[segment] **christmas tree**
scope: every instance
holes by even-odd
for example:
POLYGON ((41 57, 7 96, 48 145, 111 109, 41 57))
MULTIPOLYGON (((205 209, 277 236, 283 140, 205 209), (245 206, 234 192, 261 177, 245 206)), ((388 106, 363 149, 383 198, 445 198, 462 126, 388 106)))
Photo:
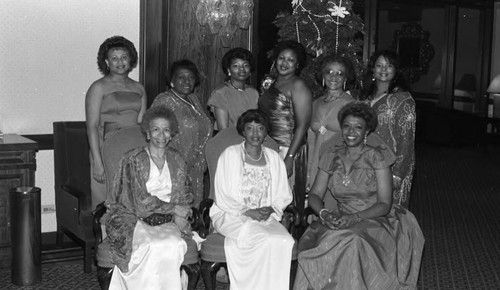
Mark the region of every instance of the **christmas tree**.
POLYGON ((285 12, 278 14, 274 22, 279 29, 278 34, 280 40, 294 40, 301 43, 306 49, 311 59, 308 65, 302 72, 302 77, 307 81, 314 93, 316 98, 322 93, 323 89, 315 80, 315 75, 319 67, 322 57, 331 54, 338 54, 350 58, 354 65, 358 76, 361 72, 362 68, 362 48, 363 40, 362 38, 364 26, 361 18, 352 11, 353 1, 349 0, 292 0, 293 13, 285 12))

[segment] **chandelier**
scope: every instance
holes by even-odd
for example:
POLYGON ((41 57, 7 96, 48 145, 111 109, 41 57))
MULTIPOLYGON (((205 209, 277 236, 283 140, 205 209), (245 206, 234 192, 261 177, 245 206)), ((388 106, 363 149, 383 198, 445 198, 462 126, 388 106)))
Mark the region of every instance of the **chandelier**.
POLYGON ((252 22, 253 9, 254 5, 253 0, 200 0, 195 7, 195 13, 197 20, 201 26, 208 26, 207 33, 214 35, 218 35, 224 47, 229 47, 233 36, 238 28, 247 30, 252 22))

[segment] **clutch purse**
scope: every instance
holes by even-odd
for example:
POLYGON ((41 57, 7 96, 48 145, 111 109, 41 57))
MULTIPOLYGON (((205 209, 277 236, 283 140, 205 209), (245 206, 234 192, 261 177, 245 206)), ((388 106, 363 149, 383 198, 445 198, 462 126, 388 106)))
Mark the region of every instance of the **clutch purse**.
POLYGON ((141 220, 151 226, 156 226, 161 225, 165 223, 171 222, 173 219, 173 215, 171 214, 166 214, 154 213, 149 216, 145 218, 144 218, 141 220))

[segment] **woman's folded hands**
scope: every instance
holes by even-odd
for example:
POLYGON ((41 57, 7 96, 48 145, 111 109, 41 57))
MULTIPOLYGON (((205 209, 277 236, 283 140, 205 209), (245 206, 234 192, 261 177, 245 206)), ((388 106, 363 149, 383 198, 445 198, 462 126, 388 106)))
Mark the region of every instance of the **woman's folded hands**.
POLYGON ((254 209, 250 209, 243 213, 243 215, 247 216, 255 220, 259 221, 263 221, 267 220, 274 211, 274 209, 272 207, 268 206, 267 207, 263 207, 254 209))

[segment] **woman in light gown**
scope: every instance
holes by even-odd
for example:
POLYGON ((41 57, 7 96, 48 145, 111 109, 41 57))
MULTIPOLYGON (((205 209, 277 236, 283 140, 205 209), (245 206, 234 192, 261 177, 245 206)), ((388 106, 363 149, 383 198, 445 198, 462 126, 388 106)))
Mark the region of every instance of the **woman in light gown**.
POLYGON ((309 205, 320 218, 313 222, 299 241, 298 256, 299 267, 294 287, 298 290, 315 289, 415 289, 418 277, 424 242, 423 234, 413 214, 400 205, 392 203, 392 176, 390 168, 396 158, 389 148, 375 136, 366 136, 377 128, 377 116, 371 107, 365 103, 353 102, 343 107, 338 115, 343 141, 326 151, 321 157, 319 163, 319 170, 309 196, 309 205), (338 206, 333 208, 324 208, 323 198, 327 191, 335 196, 338 206))
POLYGON ((214 114, 216 122, 214 130, 221 131, 229 127, 236 127, 237 119, 241 114, 249 109, 253 109, 257 108, 258 94, 257 90, 248 84, 248 80, 255 66, 253 56, 251 52, 242 48, 233 48, 224 55, 221 62, 222 70, 227 75, 227 80, 213 91, 209 99, 207 104, 211 109, 214 114))
POLYGON ((126 153, 120 161, 120 167, 113 181, 113 185, 106 203, 107 211, 101 221, 105 225, 109 241, 112 262, 115 266, 112 276, 109 289, 181 289, 180 267, 188 246, 183 238, 191 236, 190 225, 187 219, 191 214, 192 194, 187 192, 186 179, 186 165, 179 153, 167 146, 178 131, 178 124, 173 112, 166 107, 154 107, 146 112, 141 128, 148 142, 147 146, 134 149, 126 153))
POLYGON ((142 85, 127 76, 137 64, 138 58, 136 49, 130 41, 120 36, 114 36, 105 40, 100 46, 97 57, 97 62, 99 70, 104 76, 92 83, 86 94, 85 107, 87 131, 90 149, 92 208, 106 199, 106 178, 112 179, 112 176, 106 177, 101 149, 104 141, 120 129, 138 126, 146 109, 146 94, 142 85))
POLYGON ((265 113, 270 122, 269 136, 275 140, 280 149, 280 155, 284 161, 294 194, 294 204, 301 213, 304 208, 307 177, 307 165, 306 134, 310 124, 312 109, 312 94, 306 83, 299 75, 306 63, 306 56, 305 49, 301 44, 294 41, 284 41, 277 44, 273 51, 274 67, 278 76, 275 81, 266 79, 263 84, 263 90, 258 102, 258 108, 265 113))
POLYGON ((360 99, 369 101, 378 115, 378 119, 379 125, 375 133, 395 152, 396 157, 396 161, 392 167, 393 181, 393 198, 395 202, 408 208, 415 166, 415 141, 416 119, 415 102, 410 93, 407 85, 400 70, 399 56, 394 52, 389 50, 384 50, 375 53, 370 59, 367 67, 363 90, 360 99))
POLYGON ((188 60, 180 60, 173 63, 170 67, 168 77, 167 77, 170 88, 166 91, 158 95, 153 102, 152 107, 161 106, 165 106, 173 111, 179 123, 179 133, 172 140, 169 146, 179 151, 185 162, 186 160, 188 181, 194 196, 194 207, 198 207, 204 196, 204 173, 207 168, 205 157, 205 147, 208 140, 212 135, 213 130, 213 126, 198 98, 194 91, 200 82, 200 74, 195 64, 188 60))
MULTIPOLYGON (((318 169, 318 163, 322 144, 326 141, 340 133, 340 126, 337 119, 339 110, 346 104, 354 100, 352 94, 358 91, 358 86, 354 69, 352 62, 346 57, 338 55, 329 55, 324 58, 321 63, 317 78, 324 88, 326 87, 324 94, 312 103, 313 105, 310 131, 308 133, 309 154, 308 155, 308 188, 311 187, 318 169)), ((330 194, 324 197, 331 202, 333 198, 330 194)))
POLYGON ((230 277, 230 286, 232 290, 241 289, 256 290, 254 289, 270 290, 289 289, 289 283, 292 249, 295 241, 280 222, 284 209, 293 200, 288 183, 286 169, 278 153, 262 145, 267 134, 268 125, 264 115, 256 109, 246 111, 237 121, 237 131, 246 139, 242 143, 228 147, 219 158, 214 181, 215 185, 215 202, 210 211, 210 215, 215 231, 225 236, 224 248, 230 277))

